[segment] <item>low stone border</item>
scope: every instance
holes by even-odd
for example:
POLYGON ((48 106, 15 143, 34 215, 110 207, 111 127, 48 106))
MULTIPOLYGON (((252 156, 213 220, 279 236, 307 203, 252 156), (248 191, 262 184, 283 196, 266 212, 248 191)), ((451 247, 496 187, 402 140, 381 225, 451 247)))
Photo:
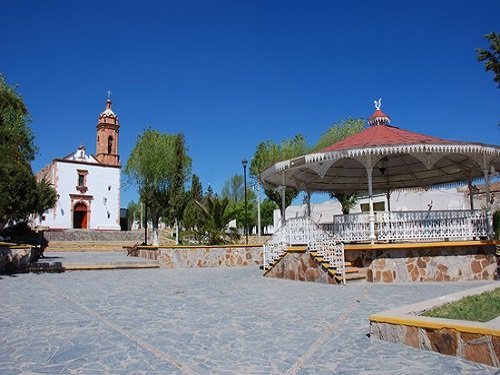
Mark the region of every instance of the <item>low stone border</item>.
POLYGON ((485 323, 418 316, 421 312, 426 311, 441 305, 457 301, 467 296, 474 295, 500 288, 500 283, 495 283, 484 286, 456 293, 396 309, 386 311, 369 316, 371 337, 397 343, 403 343, 419 349, 433 351, 448 355, 458 356, 462 358, 495 367, 500 367, 500 317, 485 323))
POLYGON ((261 245, 224 245, 222 246, 172 246, 170 247, 138 246, 138 256, 148 259, 154 260, 158 260, 161 268, 185 268, 208 267, 254 266, 262 265, 262 254, 263 250, 261 245))

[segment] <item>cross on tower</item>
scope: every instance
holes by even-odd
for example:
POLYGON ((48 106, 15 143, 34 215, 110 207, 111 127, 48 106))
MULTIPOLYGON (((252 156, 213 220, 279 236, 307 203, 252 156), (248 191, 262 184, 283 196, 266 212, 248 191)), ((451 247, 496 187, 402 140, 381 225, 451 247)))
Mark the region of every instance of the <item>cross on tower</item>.
POLYGON ((107 93, 108 97, 108 99, 110 99, 112 92, 108 89, 107 93))

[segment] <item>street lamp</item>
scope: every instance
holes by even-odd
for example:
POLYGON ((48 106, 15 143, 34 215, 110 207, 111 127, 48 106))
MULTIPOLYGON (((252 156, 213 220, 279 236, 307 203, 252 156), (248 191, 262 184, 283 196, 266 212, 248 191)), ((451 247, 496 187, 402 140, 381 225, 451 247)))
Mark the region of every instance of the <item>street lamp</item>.
POLYGON ((246 159, 244 159, 242 160, 242 164, 244 171, 244 187, 245 207, 245 230, 246 240, 246 244, 248 244, 248 220, 247 201, 247 189, 246 172, 246 168, 248 163, 246 159))

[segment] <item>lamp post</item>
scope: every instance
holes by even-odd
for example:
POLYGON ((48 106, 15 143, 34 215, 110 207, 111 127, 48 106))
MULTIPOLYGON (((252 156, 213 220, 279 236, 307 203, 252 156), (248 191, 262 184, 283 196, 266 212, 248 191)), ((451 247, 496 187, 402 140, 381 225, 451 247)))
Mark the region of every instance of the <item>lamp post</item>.
POLYGON ((246 172, 246 168, 248 163, 246 159, 244 159, 242 160, 242 164, 244 171, 244 187, 245 207, 245 230, 246 240, 246 244, 248 244, 248 224, 247 197, 247 189, 246 172))

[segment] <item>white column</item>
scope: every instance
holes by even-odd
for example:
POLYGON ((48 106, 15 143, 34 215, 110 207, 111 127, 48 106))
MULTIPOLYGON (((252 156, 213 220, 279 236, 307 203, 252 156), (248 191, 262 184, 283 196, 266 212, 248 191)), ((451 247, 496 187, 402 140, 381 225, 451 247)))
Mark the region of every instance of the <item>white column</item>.
POLYGON ((376 238, 375 233, 375 216, 373 208, 373 199, 372 178, 372 172, 373 168, 369 167, 368 169, 367 167, 368 183, 369 205, 369 237, 371 244, 374 244, 376 238))
POLYGON ((311 216, 311 193, 310 191, 306 191, 306 195, 307 211, 307 217, 310 218, 311 216))
POLYGON ((286 191, 285 180, 285 172, 282 172, 282 182, 281 191, 282 211, 282 219, 281 217, 282 226, 285 226, 286 222, 286 212, 285 214, 286 208, 286 202, 285 195, 286 191))
POLYGON ((260 206, 261 202, 260 191, 260 180, 261 179, 257 178, 257 231, 258 239, 260 242, 261 236, 261 213, 260 206))
POLYGON ((483 169, 484 178, 485 182, 485 191, 486 205, 487 227, 488 239, 492 239, 494 238, 493 225, 493 217, 491 213, 491 204, 490 199, 491 201, 490 190, 490 180, 489 169, 483 169))

